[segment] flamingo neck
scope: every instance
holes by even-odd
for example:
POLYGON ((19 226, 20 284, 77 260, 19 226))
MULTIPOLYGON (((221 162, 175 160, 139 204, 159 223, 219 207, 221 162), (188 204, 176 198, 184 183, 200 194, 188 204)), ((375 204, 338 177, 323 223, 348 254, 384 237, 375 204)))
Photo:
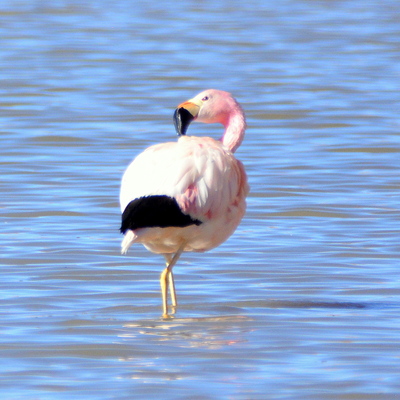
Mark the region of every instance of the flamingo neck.
POLYGON ((242 142, 244 138, 246 126, 245 116, 241 109, 237 109, 235 112, 228 116, 227 120, 223 124, 225 127, 225 131, 221 139, 221 141, 233 154, 242 142))

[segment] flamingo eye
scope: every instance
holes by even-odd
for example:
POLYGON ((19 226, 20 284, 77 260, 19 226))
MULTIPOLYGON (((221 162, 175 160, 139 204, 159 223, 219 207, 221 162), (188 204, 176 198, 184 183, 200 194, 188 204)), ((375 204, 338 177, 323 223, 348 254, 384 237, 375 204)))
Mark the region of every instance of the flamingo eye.
POLYGON ((210 98, 208 96, 204 96, 206 97, 202 98, 202 101, 206 101, 210 98))

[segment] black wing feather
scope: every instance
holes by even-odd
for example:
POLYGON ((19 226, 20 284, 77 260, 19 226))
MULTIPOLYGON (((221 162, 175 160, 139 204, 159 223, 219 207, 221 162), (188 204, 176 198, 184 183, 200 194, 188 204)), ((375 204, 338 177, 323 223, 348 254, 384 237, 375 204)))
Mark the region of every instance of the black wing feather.
POLYGON ((120 230, 124 235, 127 230, 135 230, 140 228, 153 227, 185 227, 191 225, 200 225, 202 222, 187 215, 182 212, 176 200, 170 196, 162 195, 155 195, 142 197, 132 200, 125 209, 122 215, 122 222, 120 230))

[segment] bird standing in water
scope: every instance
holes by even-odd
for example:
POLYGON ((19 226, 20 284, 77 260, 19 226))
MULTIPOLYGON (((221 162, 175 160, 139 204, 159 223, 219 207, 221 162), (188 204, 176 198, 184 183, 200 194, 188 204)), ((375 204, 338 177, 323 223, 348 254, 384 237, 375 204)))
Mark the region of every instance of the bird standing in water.
POLYGON ((167 296, 169 287, 173 307, 177 305, 176 294, 172 269, 183 252, 203 252, 218 246, 230 237, 239 224, 245 212, 246 206, 245 199, 249 190, 246 174, 242 163, 236 159, 233 153, 240 145, 244 137, 246 125, 244 113, 237 101, 228 92, 210 89, 179 105, 174 114, 174 123, 179 137, 178 141, 154 145, 148 148, 134 159, 123 175, 120 193, 120 203, 122 215, 121 233, 125 234, 121 246, 123 255, 133 243, 142 243, 150 252, 163 254, 167 264, 160 277, 163 306, 163 316, 168 318, 168 309, 167 296), (221 123, 225 129, 220 141, 207 137, 186 136, 188 125, 194 120, 206 123, 221 123))

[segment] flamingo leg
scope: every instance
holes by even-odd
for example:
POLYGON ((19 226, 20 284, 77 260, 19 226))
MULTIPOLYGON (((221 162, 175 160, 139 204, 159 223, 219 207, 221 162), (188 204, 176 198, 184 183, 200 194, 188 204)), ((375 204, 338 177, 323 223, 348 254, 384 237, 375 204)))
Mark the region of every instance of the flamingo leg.
MULTIPOLYGON (((168 281, 170 294, 171 298, 172 306, 175 307, 177 306, 177 300, 175 286, 173 272, 171 268, 169 275, 168 276, 168 281)), ((168 254, 166 256, 165 254, 166 262, 166 266, 168 267, 172 260, 172 255, 168 254)))
POLYGON ((160 282, 162 294, 163 310, 163 317, 168 317, 168 303, 167 299, 168 295, 168 284, 170 290, 172 305, 177 306, 176 293, 173 274, 172 269, 178 260, 182 253, 186 243, 183 243, 178 250, 173 256, 169 255, 165 255, 166 261, 166 267, 161 274, 160 278, 160 282))

